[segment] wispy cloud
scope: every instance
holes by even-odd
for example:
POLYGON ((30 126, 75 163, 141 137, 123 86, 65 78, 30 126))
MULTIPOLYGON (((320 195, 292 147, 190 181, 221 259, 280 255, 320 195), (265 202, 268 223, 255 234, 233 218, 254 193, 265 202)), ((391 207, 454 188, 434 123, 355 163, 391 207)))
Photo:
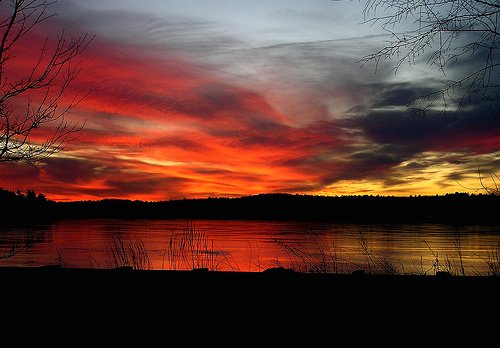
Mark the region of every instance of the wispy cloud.
MULTIPOLYGON (((478 165, 486 166, 500 148, 500 122, 489 115, 486 109, 472 104, 456 119, 432 112, 425 117, 410 117, 403 106, 415 98, 431 91, 439 76, 427 72, 425 78, 395 78, 388 64, 382 61, 376 74, 371 68, 359 66, 358 59, 372 48, 377 36, 361 35, 348 39, 344 31, 335 39, 291 42, 254 47, 244 37, 226 30, 221 23, 187 17, 153 16, 127 11, 100 12, 77 6, 72 9, 66 6, 67 15, 61 18, 61 27, 69 27, 69 32, 94 31, 99 35, 82 57, 80 77, 69 92, 75 94, 91 93, 68 117, 87 122, 79 137, 60 156, 48 160, 47 166, 38 171, 11 164, 3 167, 2 179, 12 188, 33 188, 57 199, 95 199, 109 197, 156 200, 187 197, 232 196, 265 192, 288 192, 332 194, 357 193, 386 193, 390 194, 439 193, 456 190, 473 182, 478 165)), ((291 17, 323 26, 329 17, 317 18, 318 12, 301 14, 293 11, 278 12, 270 14, 289 22, 291 17)), ((494 170, 499 166, 491 163, 488 168, 494 170)))

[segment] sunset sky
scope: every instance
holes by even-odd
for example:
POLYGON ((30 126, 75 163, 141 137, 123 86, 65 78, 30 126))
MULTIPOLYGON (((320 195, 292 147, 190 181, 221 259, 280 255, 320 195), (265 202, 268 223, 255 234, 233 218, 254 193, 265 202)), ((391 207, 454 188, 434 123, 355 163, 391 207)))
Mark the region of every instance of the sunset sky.
MULTIPOLYGON (((377 27, 362 23, 364 1, 296 0, 143 0, 61 0, 53 8, 59 15, 40 26, 23 43, 23 53, 39 50, 45 37, 54 38, 64 28, 66 35, 82 36, 86 32, 97 37, 80 57, 81 73, 68 91, 66 99, 92 91, 67 117, 85 125, 78 138, 38 170, 18 163, 0 163, 0 187, 12 190, 32 189, 56 200, 119 198, 147 200, 236 196, 278 192, 331 195, 359 194, 404 195, 479 192, 478 168, 483 173, 500 172, 500 120, 482 105, 470 105, 454 119, 430 111, 425 117, 409 116, 404 105, 412 99, 435 89, 445 77, 424 64, 405 66, 396 74, 391 70, 393 61, 381 62, 376 72, 374 65, 361 66, 359 59, 384 45, 389 36, 377 27)), ((447 73, 447 79, 468 67, 457 63, 447 73)), ((22 71, 23 59, 16 62, 22 71)))

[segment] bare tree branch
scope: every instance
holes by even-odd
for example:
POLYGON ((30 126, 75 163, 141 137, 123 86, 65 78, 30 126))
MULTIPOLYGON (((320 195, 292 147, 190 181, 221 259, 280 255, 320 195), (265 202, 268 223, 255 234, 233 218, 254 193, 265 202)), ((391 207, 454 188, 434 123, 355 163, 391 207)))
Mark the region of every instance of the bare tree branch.
POLYGON ((359 62, 363 65, 373 61, 377 66, 381 61, 396 58, 393 68, 395 73, 405 64, 414 65, 418 59, 425 57, 428 65, 436 68, 445 76, 454 63, 481 63, 477 66, 471 66, 472 70, 463 69, 463 75, 453 80, 444 78, 444 87, 413 101, 409 105, 411 110, 422 112, 429 108, 440 104, 444 111, 454 111, 455 116, 464 105, 474 101, 489 103, 493 113, 499 115, 499 94, 498 87, 500 83, 499 66, 500 34, 500 6, 497 1, 471 0, 368 0, 364 9, 365 23, 379 25, 390 34, 391 38, 383 48, 362 58, 359 62))
POLYGON ((15 70, 15 63, 14 47, 21 45, 21 39, 41 23, 57 15, 49 9, 55 3, 47 0, 0 0, 0 15, 8 14, 6 19, 0 18, 0 162, 23 162, 36 167, 46 158, 62 150, 68 143, 74 139, 83 126, 66 121, 65 115, 79 104, 85 96, 75 96, 68 106, 61 106, 62 97, 67 91, 70 85, 77 77, 80 70, 78 64, 73 64, 74 59, 81 55, 94 38, 86 34, 79 37, 69 37, 63 32, 58 36, 54 45, 46 39, 27 74, 19 76, 8 74, 9 68, 15 70), (42 127, 50 133, 45 136, 45 140, 35 139, 35 133, 42 127), (25 104, 24 112, 19 105, 25 104))

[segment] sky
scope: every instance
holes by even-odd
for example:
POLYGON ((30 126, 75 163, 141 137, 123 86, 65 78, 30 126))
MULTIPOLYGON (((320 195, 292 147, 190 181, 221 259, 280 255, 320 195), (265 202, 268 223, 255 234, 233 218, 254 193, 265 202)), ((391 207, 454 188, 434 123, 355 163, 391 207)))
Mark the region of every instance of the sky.
MULTIPOLYGON (((363 23, 363 1, 295 0, 140 0, 63 0, 51 7, 59 15, 37 27, 19 50, 32 55, 46 38, 54 38, 64 30, 67 36, 95 35, 95 39, 78 59, 81 71, 60 102, 89 93, 82 102, 67 114, 67 120, 84 125, 77 138, 37 169, 18 163, 0 163, 0 187, 11 190, 35 190, 54 200, 94 200, 108 198, 151 200, 216 197, 233 197, 263 193, 289 193, 324 195, 431 195, 458 192, 481 193, 478 171, 485 175, 500 171, 500 120, 481 105, 471 105, 454 119, 432 111, 424 117, 410 115, 404 106, 414 98, 433 90, 444 79, 443 74, 420 62, 393 72, 393 61, 381 61, 376 70, 374 64, 362 65, 358 60, 382 47, 389 36, 378 27, 363 23)), ((456 63, 448 72, 447 78, 468 67, 456 63)), ((22 68, 28 60, 18 59, 16 68, 22 68)))

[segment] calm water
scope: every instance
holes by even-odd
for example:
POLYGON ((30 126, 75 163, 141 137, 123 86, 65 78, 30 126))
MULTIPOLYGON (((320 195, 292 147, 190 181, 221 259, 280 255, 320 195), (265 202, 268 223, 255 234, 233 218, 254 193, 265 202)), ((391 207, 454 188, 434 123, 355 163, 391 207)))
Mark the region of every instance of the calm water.
POLYGON ((399 273, 434 274, 436 270, 445 270, 461 274, 463 269, 467 275, 491 274, 487 261, 500 252, 500 227, 482 226, 454 226, 431 224, 395 225, 360 225, 294 222, 258 221, 197 220, 192 222, 181 220, 68 220, 34 227, 6 226, 0 228, 0 256, 17 241, 20 246, 27 235, 31 235, 35 242, 33 246, 12 257, 0 261, 0 265, 35 266, 59 263, 66 267, 84 267, 105 268, 114 267, 130 261, 133 253, 141 267, 157 269, 191 269, 195 267, 206 267, 210 269, 247 271, 258 272, 270 267, 282 266, 304 271, 323 271, 345 273, 361 268, 379 273, 394 270, 399 273))

